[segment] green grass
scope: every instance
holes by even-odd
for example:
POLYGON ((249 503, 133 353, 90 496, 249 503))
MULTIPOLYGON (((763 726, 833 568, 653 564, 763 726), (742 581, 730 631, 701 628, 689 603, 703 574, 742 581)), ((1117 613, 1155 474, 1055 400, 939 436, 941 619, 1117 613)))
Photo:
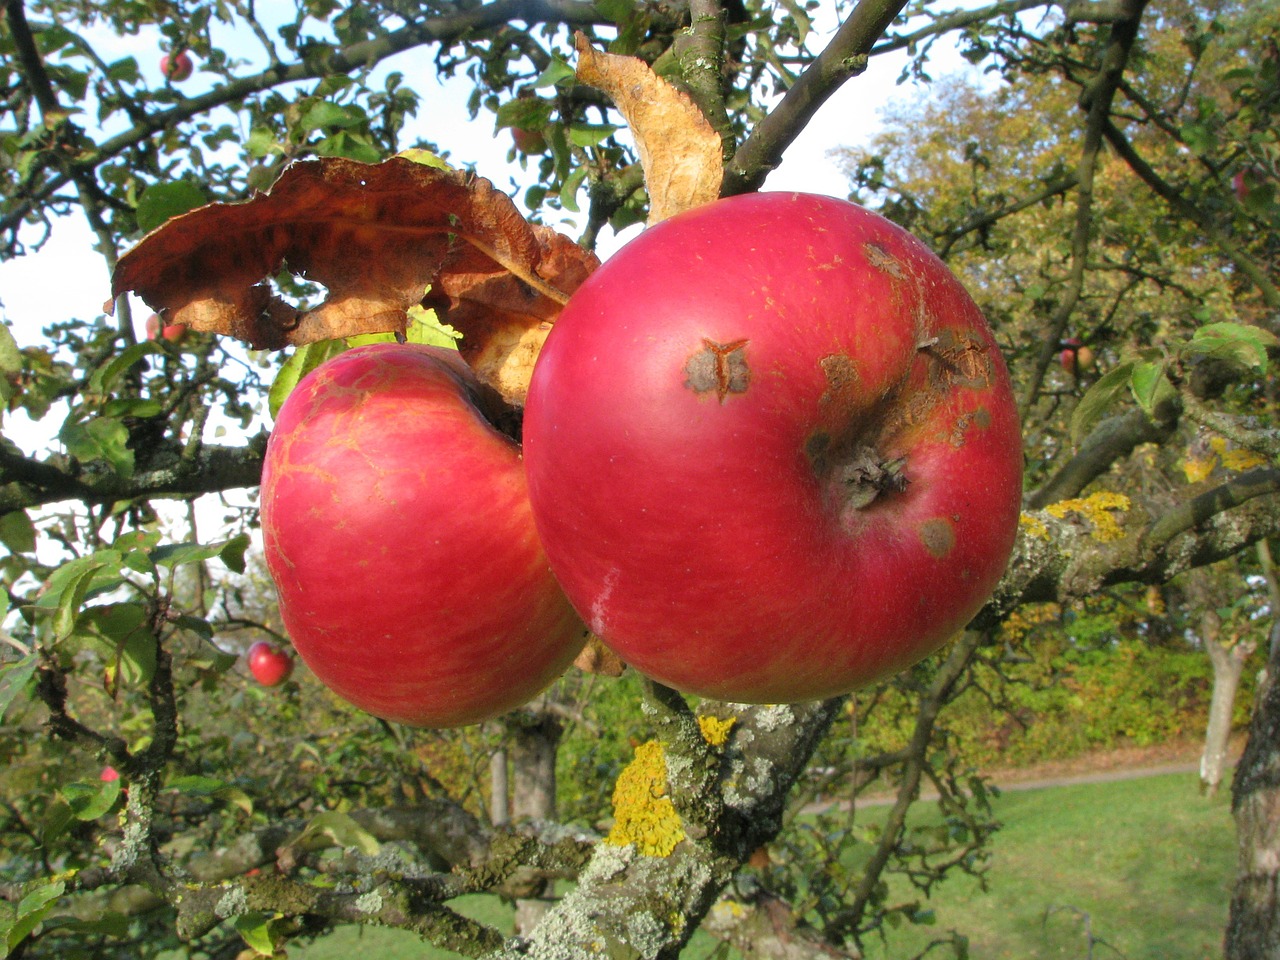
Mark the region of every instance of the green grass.
MULTIPOLYGON (((1220 956, 1235 863, 1235 835, 1227 794, 1211 800, 1199 796, 1195 775, 1172 775, 1127 781, 1008 793, 995 801, 995 813, 1004 826, 994 837, 987 893, 967 876, 947 881, 929 903, 936 913, 936 927, 891 931, 889 944, 867 943, 869 960, 912 956, 945 930, 954 929, 968 936, 974 958, 1083 958, 1089 956, 1085 917, 1095 940, 1094 958, 1122 955, 1130 960, 1195 960, 1220 956)), ((906 883, 893 888, 906 897, 906 883)))
MULTIPOLYGON (((937 914, 935 926, 892 929, 887 946, 876 939, 866 944, 868 960, 897 960, 913 956, 951 928, 969 937, 971 954, 977 960, 1082 960, 1089 955, 1085 927, 1086 915, 1095 941, 1092 957, 1101 960, 1121 955, 1129 960, 1204 960, 1220 956, 1235 860, 1235 841, 1227 794, 1208 801, 1199 795, 1195 775, 1170 775, 1137 780, 1007 793, 995 801, 995 813, 1004 826, 994 837, 987 893, 972 878, 956 877, 937 888, 929 905, 937 914)), ((344 960, 361 955, 382 960, 452 960, 456 954, 425 949, 416 936, 395 930, 343 928, 304 948, 291 945, 289 955, 297 960, 344 960)), ((471 897, 456 905, 475 918, 510 932, 511 911, 492 897, 471 897)), ((710 955, 714 942, 702 935, 684 954, 693 960, 710 955)), ((892 898, 910 899, 909 886, 894 877, 892 898)), ((920 816, 930 816, 932 804, 919 804, 920 816)))

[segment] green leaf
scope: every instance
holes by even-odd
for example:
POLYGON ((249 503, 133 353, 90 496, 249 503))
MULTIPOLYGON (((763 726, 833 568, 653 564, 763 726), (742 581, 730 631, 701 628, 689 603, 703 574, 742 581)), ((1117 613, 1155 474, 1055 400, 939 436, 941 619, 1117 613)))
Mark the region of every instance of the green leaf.
POLYGON ((122 420, 103 417, 94 417, 87 420, 66 419, 58 434, 69 455, 83 461, 103 460, 110 464, 117 473, 126 478, 132 476, 134 469, 134 453, 128 446, 129 438, 128 430, 122 420))
POLYGON ((550 123, 555 106, 551 101, 536 97, 518 97, 500 105, 496 112, 495 129, 514 127, 529 130, 540 130, 550 123))
POLYGON ((87 822, 97 819, 110 811, 120 797, 123 783, 118 779, 107 781, 97 781, 93 783, 79 782, 66 785, 62 790, 62 794, 76 819, 87 822))
POLYGON ((114 589, 122 583, 121 571, 123 558, 119 551, 108 549, 67 562, 54 571, 50 576, 43 591, 34 604, 35 610, 52 617, 57 638, 61 639, 70 634, 83 603, 92 593, 114 589))
POLYGON ((547 66, 535 81, 534 85, 539 88, 556 85, 568 81, 576 80, 576 72, 570 64, 561 58, 553 56, 547 66))
POLYGON ((13 554, 26 553, 34 551, 36 538, 34 525, 25 511, 16 510, 0 516, 0 540, 13 554))
POLYGON ((1112 410, 1118 397, 1128 388, 1134 365, 1133 361, 1116 365, 1091 386, 1081 399, 1072 417, 1071 432, 1073 443, 1079 444, 1098 422, 1112 410))
POLYGON ((0 322, 0 403, 6 403, 18 392, 13 379, 22 371, 22 357, 21 352, 8 326, 0 322))
POLYGON ((234 927, 248 946, 261 956, 270 957, 274 955, 275 949, 270 930, 271 923, 280 916, 256 912, 251 912, 236 917, 233 922, 234 927))
POLYGON ((225 542, 218 553, 219 560, 231 571, 238 574, 242 573, 246 570, 245 556, 251 542, 249 534, 240 534, 225 542))
POLYGON ((127 347, 107 363, 95 369, 89 380, 90 389, 97 394, 108 394, 123 374, 147 356, 162 352, 163 348, 158 342, 149 340, 127 347))
POLYGON ((579 147, 590 147, 598 144, 617 131, 618 127, 608 124, 573 124, 569 130, 570 142, 579 147))
POLYGON ((174 217, 205 205, 207 201, 201 188, 185 179, 152 185, 145 190, 139 198, 135 212, 139 226, 145 232, 149 232, 174 217))
POLYGON ((378 841, 352 818, 348 815, 337 811, 325 811, 312 818, 297 841, 300 845, 317 836, 327 837, 337 845, 344 848, 353 848, 368 856, 375 856, 380 848, 378 841))
POLYGON ((0 719, 2 719, 9 706, 25 689, 34 676, 38 662, 36 654, 31 654, 14 663, 6 664, 0 667, 0 719))
POLYGON ((1280 346, 1280 339, 1268 331, 1252 325, 1229 322, 1219 322, 1205 325, 1197 329, 1191 340, 1182 347, 1182 353, 1205 356, 1232 362, 1261 373, 1266 371, 1268 364, 1268 349, 1280 346))
POLYGON ((434 311, 416 305, 407 311, 409 321, 406 328, 406 336, 407 342, 457 349, 458 342, 463 336, 454 327, 440 322, 434 311))
POLYGON ((65 892, 65 884, 62 880, 46 884, 42 884, 28 892, 18 904, 14 921, 8 931, 6 945, 8 953, 14 950, 44 919, 52 910, 57 900, 65 892))
POLYGON ((571 212, 578 212, 579 208, 576 199, 576 195, 580 186, 588 173, 585 166, 577 169, 566 179, 560 193, 560 202, 565 209, 571 212))
POLYGON ((280 368, 270 388, 268 395, 269 410, 272 417, 276 417, 286 398, 305 375, 326 361, 348 349, 347 345, 342 339, 321 341, 299 346, 280 368))
POLYGON ((1164 403, 1176 397, 1177 392, 1166 376, 1166 366, 1163 360, 1137 362, 1134 366, 1130 381, 1130 388, 1135 399, 1143 411, 1149 416, 1154 416, 1158 408, 1164 403))
POLYGON ((230 567, 235 563, 240 565, 234 572, 243 572, 244 555, 248 545, 248 536, 243 534, 231 539, 211 544, 184 543, 161 545, 152 550, 150 556, 156 564, 175 569, 180 566, 204 562, 214 559, 219 559, 230 567))
POLYGON ((448 162, 433 152, 422 148, 411 148, 400 152, 396 156, 408 159, 418 164, 445 170, 453 169, 448 162))
POLYGON ((253 802, 244 791, 215 778, 198 775, 189 775, 176 778, 167 784, 168 788, 185 795, 203 797, 219 800, 236 806, 248 815, 253 815, 253 802))
POLYGON ((120 648, 119 665, 119 673, 128 684, 135 686, 144 686, 149 683, 154 675, 157 663, 158 653, 157 641, 149 631, 138 630, 129 635, 120 648))
POLYGON ((303 113, 300 123, 302 129, 308 131, 336 128, 340 129, 360 126, 368 120, 364 110, 355 106, 337 104, 327 101, 320 101, 313 104, 303 113))

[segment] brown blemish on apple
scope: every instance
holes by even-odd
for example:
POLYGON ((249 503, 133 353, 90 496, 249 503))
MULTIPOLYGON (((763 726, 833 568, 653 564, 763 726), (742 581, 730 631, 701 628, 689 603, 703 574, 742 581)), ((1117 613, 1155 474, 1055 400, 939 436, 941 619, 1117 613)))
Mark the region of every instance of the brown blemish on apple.
POLYGON ((819 363, 827 382, 827 388, 820 399, 820 404, 824 409, 835 405, 842 409, 846 409, 856 402, 856 394, 859 377, 854 361, 845 354, 834 354, 822 358, 819 363))
POLYGON ((868 242, 863 245, 863 250, 868 262, 871 266, 897 280, 906 280, 906 273, 900 261, 891 255, 887 250, 875 243, 868 242))
POLYGON ((992 379, 992 362, 984 342, 968 332, 947 329, 943 331, 920 347, 928 353, 930 384, 941 391, 957 387, 981 390, 989 387, 992 379))
POLYGON ((955 544, 955 531, 951 521, 944 517, 937 517, 924 522, 918 529, 918 534, 922 542, 931 555, 939 559, 945 558, 951 551, 955 544))
POLYGON ((750 371, 746 363, 745 350, 749 340, 744 339, 722 343, 703 337, 702 347, 687 359, 684 369, 686 376, 685 385, 697 393, 714 392, 722 405, 730 393, 745 393, 750 383, 750 371))
POLYGON ((949 439, 951 445, 958 448, 964 445, 966 432, 972 427, 983 431, 990 425, 991 419, 989 411, 984 407, 980 407, 972 411, 969 411, 959 416, 954 423, 949 439))

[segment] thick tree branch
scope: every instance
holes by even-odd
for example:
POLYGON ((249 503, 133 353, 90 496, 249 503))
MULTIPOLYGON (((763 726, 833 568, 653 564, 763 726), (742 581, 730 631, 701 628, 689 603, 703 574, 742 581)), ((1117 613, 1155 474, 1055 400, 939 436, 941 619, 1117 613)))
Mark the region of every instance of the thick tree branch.
POLYGON ((781 161, 783 153, 809 122, 820 107, 845 81, 865 70, 872 47, 906 4, 906 0, 860 0, 828 45, 803 72, 776 107, 763 117, 726 166, 721 195, 742 193, 757 189, 769 174, 781 161))
POLYGON ((159 462, 131 476, 123 476, 103 464, 74 462, 62 457, 42 461, 28 458, 0 446, 0 514, 66 500, 76 500, 93 505, 167 495, 196 495, 258 485, 260 481, 266 436, 260 436, 245 447, 204 446, 194 458, 186 460, 175 454, 157 458, 159 462))
POLYGON ((1090 483, 1107 472, 1113 464, 1127 456, 1143 443, 1162 442, 1171 436, 1175 423, 1155 423, 1140 409, 1133 410, 1111 417, 1099 424, 1080 447, 1079 451, 1046 482, 1027 497, 1027 506, 1036 509, 1077 496, 1090 483))

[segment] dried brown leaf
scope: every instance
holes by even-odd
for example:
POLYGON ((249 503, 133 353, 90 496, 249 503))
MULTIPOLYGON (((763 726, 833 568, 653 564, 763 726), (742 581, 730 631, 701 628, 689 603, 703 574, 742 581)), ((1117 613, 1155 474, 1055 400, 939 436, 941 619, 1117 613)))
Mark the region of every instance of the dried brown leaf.
POLYGON ((132 290, 169 322, 231 336, 258 348, 270 349, 368 333, 404 331, 407 309, 421 302, 430 284, 430 305, 463 334, 462 353, 507 400, 521 405, 536 352, 565 300, 599 263, 595 256, 553 230, 528 223, 509 198, 485 179, 395 158, 373 165, 331 158, 290 165, 269 192, 239 204, 212 204, 177 217, 151 233, 121 259, 113 278, 113 297, 132 290), (321 305, 302 313, 278 296, 267 282, 284 270, 324 286, 328 295, 321 305))
POLYGON ((635 57, 615 55, 595 50, 581 32, 574 37, 579 56, 577 79, 607 94, 622 113, 636 141, 650 198, 649 224, 657 223, 683 210, 710 202, 718 198, 723 174, 722 140, 691 99, 653 72, 646 62, 635 57))
POLYGON ((614 678, 621 676, 627 665, 610 649, 603 644, 594 634, 590 634, 585 645, 574 661, 574 665, 584 672, 614 678))

